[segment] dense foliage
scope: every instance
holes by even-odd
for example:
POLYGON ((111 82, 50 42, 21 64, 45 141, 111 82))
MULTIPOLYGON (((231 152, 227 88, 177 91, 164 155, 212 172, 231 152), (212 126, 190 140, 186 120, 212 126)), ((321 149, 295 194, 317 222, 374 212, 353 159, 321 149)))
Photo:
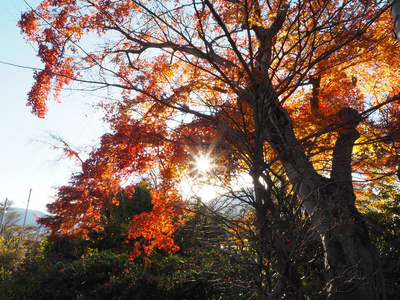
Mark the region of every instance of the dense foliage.
MULTIPOLYGON (((143 256, 132 260, 129 254, 134 247, 134 243, 126 243, 127 225, 129 219, 145 210, 151 210, 151 198, 147 184, 134 188, 133 197, 124 198, 124 209, 120 210, 121 206, 115 206, 103 212, 104 220, 108 222, 104 227, 104 231, 90 232, 87 238, 52 236, 52 241, 43 241, 40 249, 28 251, 23 264, 19 263, 12 271, 2 275, 0 284, 1 294, 0 299, 200 299, 249 299, 258 298, 254 280, 257 268, 262 264, 264 277, 263 282, 268 282, 270 291, 276 287, 279 270, 283 265, 291 269, 291 278, 287 278, 283 299, 325 299, 321 289, 323 285, 323 251, 317 235, 312 235, 308 224, 300 220, 295 221, 303 224, 280 224, 281 231, 275 235, 283 234, 286 241, 284 245, 276 245, 283 237, 278 236, 267 243, 265 251, 269 253, 269 260, 258 265, 256 247, 260 247, 260 242, 251 238, 251 230, 245 228, 244 224, 250 224, 249 220, 239 219, 238 209, 225 203, 223 212, 219 202, 206 204, 196 202, 190 207, 197 213, 189 218, 185 226, 178 229, 174 236, 175 244, 179 246, 179 251, 173 255, 162 251, 149 257, 143 256), (293 262, 289 264, 281 260, 285 257, 293 262), (277 251, 286 252, 279 255, 275 255, 277 251)), ((366 209, 365 214, 372 238, 379 251, 383 263, 388 299, 396 299, 399 291, 400 274, 399 255, 400 232, 398 226, 400 196, 395 197, 396 201, 387 201, 393 196, 388 188, 385 194, 380 195, 380 199, 386 203, 381 211, 366 209)), ((11 261, 1 260, 0 266, 7 266, 11 261)))
MULTIPOLYGON (((143 256, 133 260, 129 253, 135 248, 134 243, 127 243, 127 225, 130 219, 146 210, 152 210, 149 186, 145 184, 135 188, 131 195, 121 199, 123 209, 115 205, 101 215, 107 220, 104 231, 91 231, 86 238, 59 236, 51 236, 51 242, 43 241, 41 251, 28 254, 26 262, 7 277, 3 277, 0 286, 2 291, 1 299, 191 299, 202 299, 215 298, 219 299, 248 298, 254 293, 248 288, 248 284, 233 286, 227 283, 238 281, 246 282, 247 275, 240 267, 233 264, 229 257, 217 247, 205 247, 199 241, 199 236, 188 228, 182 228, 177 232, 176 242, 180 247, 180 252, 171 255, 163 251, 153 254, 149 257, 143 256)), ((189 223, 203 227, 205 220, 192 219, 189 223)), ((122 198, 126 191, 117 196, 122 198)), ((199 230, 204 233, 205 229, 199 230)))

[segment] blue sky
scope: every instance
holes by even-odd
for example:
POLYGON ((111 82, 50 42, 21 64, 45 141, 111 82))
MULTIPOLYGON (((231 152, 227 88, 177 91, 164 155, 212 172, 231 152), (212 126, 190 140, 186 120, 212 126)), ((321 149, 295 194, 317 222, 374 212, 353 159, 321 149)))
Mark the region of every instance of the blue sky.
MULTIPOLYGON (((4 202, 6 198, 13 201, 16 207, 26 207, 29 191, 32 187, 30 208, 45 211, 45 204, 52 202, 55 191, 54 187, 60 186, 68 183, 71 172, 77 168, 74 162, 66 160, 59 161, 60 153, 51 149, 49 145, 44 144, 39 140, 48 140, 48 132, 62 137, 69 143, 78 147, 97 144, 99 136, 105 132, 105 128, 100 121, 101 113, 90 106, 91 96, 67 92, 63 97, 61 103, 49 102, 49 110, 45 119, 40 119, 30 113, 30 107, 26 107, 27 95, 33 84, 33 70, 25 68, 20 68, 0 63, 0 187, 0 201, 4 202)), ((41 67, 40 61, 36 57, 35 47, 25 41, 16 25, 22 12, 28 9, 23 0, 0 0, 0 36, 2 43, 0 50, 0 61, 28 67, 41 67)), ((33 0, 26 0, 34 8, 41 1, 33 0)))

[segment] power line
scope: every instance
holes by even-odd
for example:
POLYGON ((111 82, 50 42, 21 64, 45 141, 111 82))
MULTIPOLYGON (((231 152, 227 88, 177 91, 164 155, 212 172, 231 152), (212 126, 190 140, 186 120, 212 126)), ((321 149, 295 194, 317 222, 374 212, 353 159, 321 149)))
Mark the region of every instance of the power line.
POLYGON ((11 66, 19 68, 32 70, 35 71, 43 70, 44 69, 33 67, 25 66, 12 63, 1 61, 0 60, 0 64, 8 65, 11 66))

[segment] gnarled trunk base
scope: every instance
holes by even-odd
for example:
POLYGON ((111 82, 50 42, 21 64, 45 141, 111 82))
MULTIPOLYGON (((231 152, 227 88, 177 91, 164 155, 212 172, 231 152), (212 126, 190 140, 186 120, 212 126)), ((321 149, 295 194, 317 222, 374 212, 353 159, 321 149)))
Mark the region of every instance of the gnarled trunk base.
POLYGON ((337 300, 341 299, 346 300, 370 300, 385 299, 385 293, 384 282, 379 257, 370 239, 366 226, 362 217, 353 204, 347 204, 349 205, 333 208, 329 211, 330 223, 330 228, 323 233, 320 233, 325 253, 325 274, 327 298, 331 300, 337 300))

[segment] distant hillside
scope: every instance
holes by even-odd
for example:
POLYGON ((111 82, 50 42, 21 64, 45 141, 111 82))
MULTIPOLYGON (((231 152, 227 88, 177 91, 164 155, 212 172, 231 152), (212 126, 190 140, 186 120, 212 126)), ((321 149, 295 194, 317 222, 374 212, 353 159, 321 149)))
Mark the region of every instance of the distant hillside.
MULTIPOLYGON (((35 226, 37 225, 36 219, 39 217, 44 217, 46 214, 40 211, 36 210, 28 210, 27 218, 26 221, 26 225, 30 225, 35 226)), ((22 225, 24 220, 25 214, 25 210, 27 210, 23 208, 19 208, 11 207, 7 209, 11 212, 18 212, 16 213, 20 214, 19 225, 23 226, 22 225)))

